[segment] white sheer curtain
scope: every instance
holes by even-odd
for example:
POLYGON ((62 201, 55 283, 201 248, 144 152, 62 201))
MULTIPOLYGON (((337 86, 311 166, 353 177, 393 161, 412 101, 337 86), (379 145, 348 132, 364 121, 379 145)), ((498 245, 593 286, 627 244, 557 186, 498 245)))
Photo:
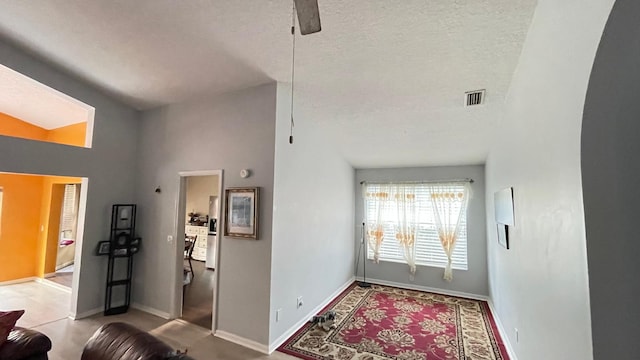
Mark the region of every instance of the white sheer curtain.
POLYGON ((365 185, 363 188, 363 196, 365 200, 365 208, 367 208, 367 204, 373 204, 373 213, 365 220, 366 232, 365 231, 366 237, 369 248, 372 249, 374 257, 373 259, 375 263, 379 263, 380 247, 384 239, 384 213, 389 209, 390 196, 388 186, 380 186, 373 187, 365 185))
POLYGON ((416 186, 399 184, 373 184, 364 186, 365 209, 371 209, 365 222, 367 240, 369 247, 373 252, 375 262, 379 262, 380 248, 385 238, 385 229, 388 235, 393 234, 397 242, 405 260, 409 266, 411 273, 416 273, 416 244, 418 220, 418 207, 416 199, 416 186))
POLYGON ((466 211, 470 194, 470 183, 465 183, 464 190, 460 191, 447 184, 428 184, 431 195, 431 201, 433 209, 437 231, 443 249, 448 259, 444 274, 444 280, 451 281, 453 277, 451 265, 452 261, 452 257, 460 227, 461 220, 463 215, 466 211))
POLYGON ((397 214, 394 226, 395 236, 403 252, 404 258, 409 266, 410 272, 415 275, 416 267, 416 249, 417 227, 419 223, 416 196, 416 185, 396 185, 391 189, 393 194, 395 209, 397 214))

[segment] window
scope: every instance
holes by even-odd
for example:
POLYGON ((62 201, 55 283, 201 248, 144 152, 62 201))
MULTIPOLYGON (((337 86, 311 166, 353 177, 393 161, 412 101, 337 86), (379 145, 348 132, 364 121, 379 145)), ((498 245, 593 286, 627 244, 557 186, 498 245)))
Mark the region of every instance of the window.
POLYGON ((61 223, 60 225, 61 237, 60 242, 69 239, 73 240, 75 237, 75 231, 76 227, 79 198, 78 193, 79 186, 75 184, 67 184, 65 187, 63 203, 61 223))
MULTIPOLYGON (((436 227, 435 215, 431 201, 431 187, 425 184, 404 184, 405 187, 409 187, 412 193, 415 193, 416 209, 417 215, 412 225, 417 229, 415 243, 416 250, 415 261, 416 265, 439 267, 445 268, 448 260, 440 241, 436 227)), ((402 248, 396 239, 395 225, 401 215, 393 206, 396 201, 392 195, 388 201, 392 204, 381 212, 381 220, 383 228, 384 236, 379 253, 379 260, 385 261, 406 263, 402 248)), ((467 270, 467 228, 466 209, 462 208, 460 227, 452 257, 452 269, 467 270)), ((371 222, 376 213, 376 200, 365 195, 365 222, 371 222)), ((365 193, 382 193, 384 184, 365 184, 365 193)), ((450 192, 463 192, 465 184, 451 183, 445 184, 450 192)), ((373 250, 369 245, 368 250, 368 258, 373 259, 374 255, 373 250)))

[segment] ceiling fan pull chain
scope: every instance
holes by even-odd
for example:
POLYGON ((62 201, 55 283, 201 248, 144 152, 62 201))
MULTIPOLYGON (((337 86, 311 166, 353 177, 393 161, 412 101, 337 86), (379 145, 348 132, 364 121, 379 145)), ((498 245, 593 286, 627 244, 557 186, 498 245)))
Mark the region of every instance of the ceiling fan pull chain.
POLYGON ((292 0, 293 5, 292 8, 292 24, 291 28, 292 42, 292 53, 291 76, 291 104, 290 113, 291 117, 290 124, 290 130, 289 143, 293 145, 293 138, 294 116, 293 112, 294 96, 294 91, 295 69, 295 10, 295 4, 292 0))

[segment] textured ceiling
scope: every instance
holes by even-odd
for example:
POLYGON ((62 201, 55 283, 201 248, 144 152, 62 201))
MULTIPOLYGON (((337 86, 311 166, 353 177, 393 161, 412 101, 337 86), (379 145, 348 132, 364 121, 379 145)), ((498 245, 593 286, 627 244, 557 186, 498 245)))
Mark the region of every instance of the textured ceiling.
MULTIPOLYGON (((484 163, 495 128, 500 124, 502 105, 536 4, 536 0, 402 0, 319 0, 323 32, 298 38, 296 60, 296 120, 317 122, 349 162, 357 167, 378 167, 484 163), (464 91, 485 88, 487 92, 486 105, 476 108, 463 108, 464 91)), ((290 75, 291 38, 289 34, 292 2, 285 0, 190 0, 186 1, 164 0, 52 0, 35 2, 0 0, 0 35, 61 66, 140 109, 181 101, 200 93, 222 93, 274 80, 288 82, 290 75)))
POLYGON ((82 122, 86 122, 93 113, 92 108, 70 97, 33 80, 0 64, 0 111, 11 116, 48 130, 82 122))

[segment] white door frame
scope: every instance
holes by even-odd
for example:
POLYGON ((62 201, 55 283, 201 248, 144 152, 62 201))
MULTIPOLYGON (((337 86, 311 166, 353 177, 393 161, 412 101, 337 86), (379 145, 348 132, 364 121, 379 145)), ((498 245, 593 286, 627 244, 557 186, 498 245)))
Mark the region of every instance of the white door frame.
MULTIPOLYGON (((223 186, 223 170, 201 170, 197 171, 179 171, 177 179, 179 189, 175 203, 175 225, 176 233, 174 234, 176 259, 175 266, 175 276, 174 289, 172 298, 172 318, 178 318, 182 316, 183 300, 183 283, 182 285, 183 274, 185 225, 186 191, 186 178, 196 176, 218 176, 218 194, 221 199, 223 186)), ((213 292, 212 315, 212 334, 217 328, 217 322, 218 288, 220 272, 220 241, 221 237, 220 228, 221 222, 218 218, 218 229, 216 239, 215 269, 214 273, 213 292)), ((223 201, 219 201, 218 214, 222 214, 223 201)))
POLYGON ((78 310, 80 281, 80 277, 82 266, 82 261, 85 224, 89 179, 88 177, 82 177, 80 191, 78 215, 76 232, 74 262, 74 269, 72 277, 71 298, 70 313, 70 317, 75 320, 78 316, 78 310))

